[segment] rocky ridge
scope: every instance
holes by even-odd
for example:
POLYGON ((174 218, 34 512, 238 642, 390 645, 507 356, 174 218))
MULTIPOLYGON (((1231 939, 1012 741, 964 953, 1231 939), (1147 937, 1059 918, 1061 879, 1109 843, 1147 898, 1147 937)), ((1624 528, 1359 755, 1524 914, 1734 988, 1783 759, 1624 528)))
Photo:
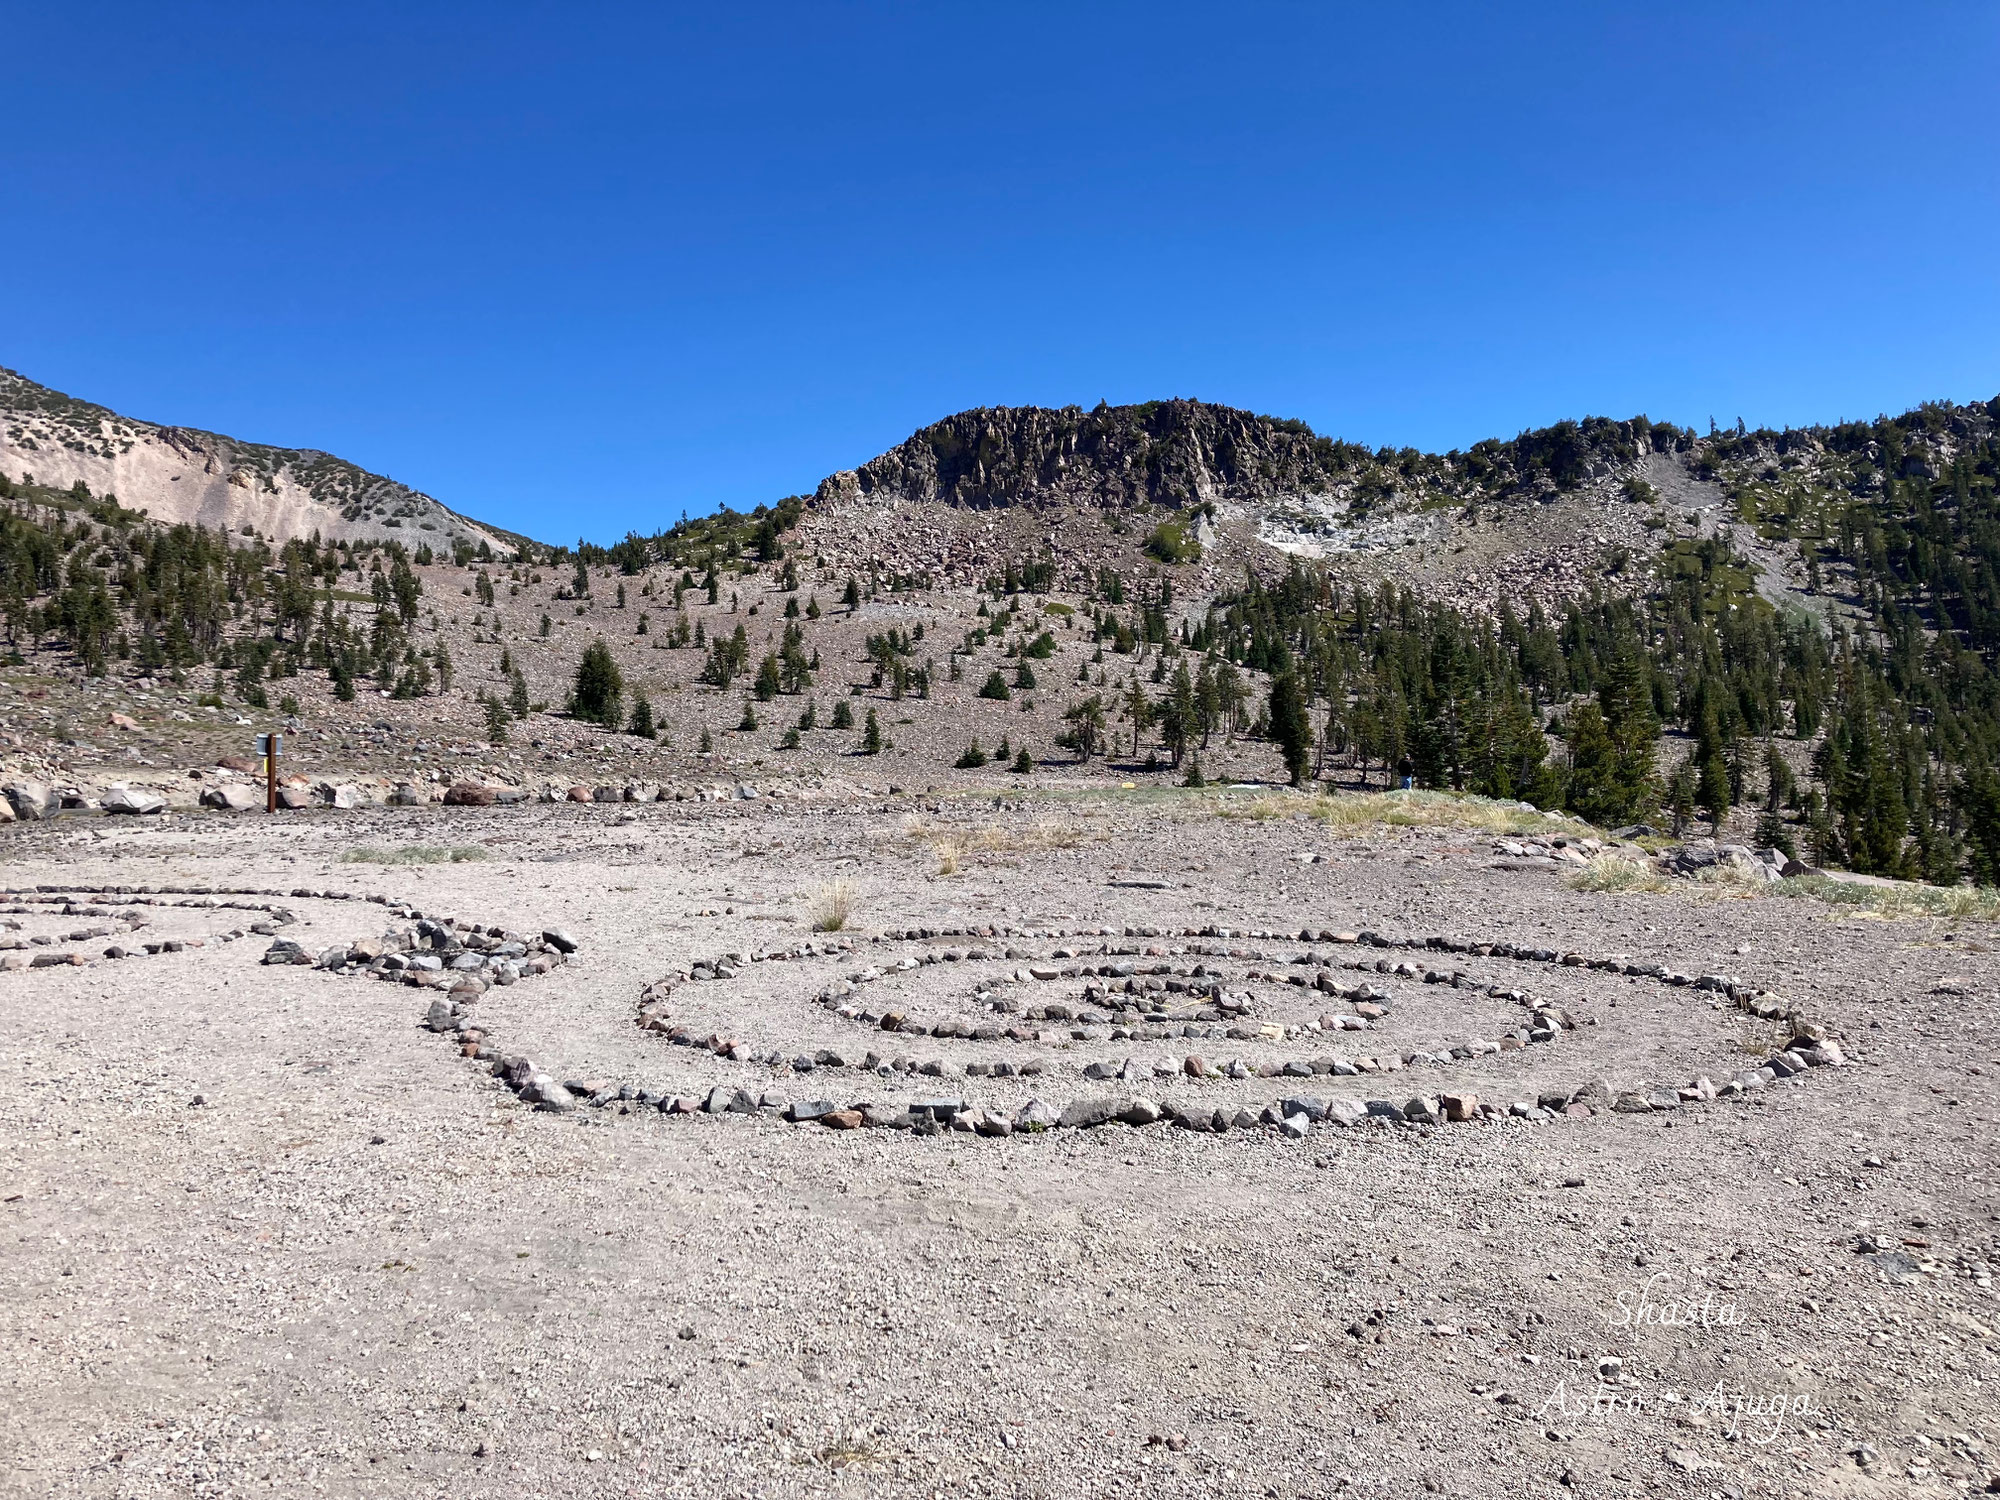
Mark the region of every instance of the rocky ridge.
POLYGON ((63 489, 82 482, 95 494, 115 494, 125 506, 166 524, 190 523, 235 533, 249 529, 278 542, 317 533, 327 540, 399 540, 413 548, 423 542, 448 550, 457 541, 509 551, 520 541, 509 533, 473 522, 424 493, 319 450, 281 448, 190 428, 150 423, 60 393, 0 366, 0 473, 63 489))

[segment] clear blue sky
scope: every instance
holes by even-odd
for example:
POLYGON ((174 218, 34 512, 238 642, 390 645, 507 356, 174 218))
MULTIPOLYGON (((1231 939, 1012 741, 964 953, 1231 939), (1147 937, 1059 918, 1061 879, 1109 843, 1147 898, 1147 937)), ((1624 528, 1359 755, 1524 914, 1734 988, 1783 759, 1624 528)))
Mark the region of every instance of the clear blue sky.
POLYGON ((1293 417, 1350 440, 1443 449, 1581 414, 1795 425, 2000 393, 2000 7, 1172 4, 844 5, 10 6, 0 142, 0 364, 137 416, 334 451, 476 515, 550 539, 610 539, 725 504, 775 501, 959 408, 1195 396, 1293 417))

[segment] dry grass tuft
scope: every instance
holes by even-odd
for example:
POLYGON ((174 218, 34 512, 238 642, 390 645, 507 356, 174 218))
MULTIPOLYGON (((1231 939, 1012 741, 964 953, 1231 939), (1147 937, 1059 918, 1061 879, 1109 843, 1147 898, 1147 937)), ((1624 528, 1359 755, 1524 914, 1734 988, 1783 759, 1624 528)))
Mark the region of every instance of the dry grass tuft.
POLYGON ((932 848, 938 860, 937 874, 941 876, 952 876, 959 873, 964 849, 958 839, 950 837, 940 837, 932 840, 932 848))
POLYGON ((2000 888, 1964 886, 1946 887, 1905 883, 1883 886, 1836 880, 1825 876, 1808 876, 1780 881, 1766 888, 1771 895, 1813 900, 1847 911, 1893 919, 1932 917, 2000 922, 2000 888))
POLYGON ((1853 916, 1886 920, 1931 918, 2000 921, 2000 891, 1992 888, 1929 886, 1911 883, 1880 885, 1838 880, 1827 876, 1797 877, 1774 882, 1731 866, 1716 865, 1685 879, 1670 879, 1651 864, 1619 855, 1601 855, 1563 882, 1569 889, 1594 893, 1679 893, 1696 900, 1726 898, 1751 899, 1770 897, 1813 901, 1853 916))
POLYGON ((492 858, 491 852, 481 846, 457 846, 449 847, 411 845, 385 849, 358 846, 344 851, 339 860, 344 863, 365 863, 387 865, 420 865, 482 861, 492 858))
POLYGON ((1358 832, 1377 826, 1459 829, 1500 835, 1577 834, 1588 831, 1588 825, 1566 817, 1529 810, 1523 806, 1467 794, 1425 790, 1400 790, 1375 793, 1264 793, 1245 801, 1226 795, 1217 800, 1221 816, 1268 820, 1304 814, 1335 832, 1358 832))
POLYGON ((839 932, 846 928, 853 914, 853 892, 850 883, 843 879, 835 879, 822 885, 815 891, 811 911, 812 929, 821 932, 839 932))
POLYGON ((1595 893, 1639 892, 1656 893, 1671 889, 1671 882, 1651 864, 1618 855, 1598 855, 1589 864, 1566 879, 1564 883, 1570 889, 1595 893))

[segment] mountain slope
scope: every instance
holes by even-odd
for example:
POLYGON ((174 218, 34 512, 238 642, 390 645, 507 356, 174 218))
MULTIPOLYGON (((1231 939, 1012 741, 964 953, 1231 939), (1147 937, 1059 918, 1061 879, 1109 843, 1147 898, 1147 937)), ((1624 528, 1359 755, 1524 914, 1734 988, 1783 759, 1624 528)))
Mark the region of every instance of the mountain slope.
POLYGON ((457 539, 509 550, 522 539, 457 515, 430 496, 319 450, 277 448, 190 428, 163 426, 129 417, 52 390, 0 366, 0 469, 16 480, 31 474, 35 483, 65 490, 81 480, 96 494, 116 494, 121 504, 166 523, 196 523, 237 534, 247 527, 277 542, 319 533, 324 540, 391 540, 448 548, 457 539))

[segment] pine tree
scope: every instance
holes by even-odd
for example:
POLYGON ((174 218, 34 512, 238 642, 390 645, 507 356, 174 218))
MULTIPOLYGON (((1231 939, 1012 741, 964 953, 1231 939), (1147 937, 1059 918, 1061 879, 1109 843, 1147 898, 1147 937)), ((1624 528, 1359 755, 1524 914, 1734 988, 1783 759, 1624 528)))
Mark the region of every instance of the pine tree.
POLYGON ((865 720, 861 750, 863 754, 872 755, 879 753, 882 748, 882 736, 876 712, 872 707, 868 711, 865 720))
POLYGON ((650 740, 657 738, 658 731, 649 701, 644 695, 638 695, 635 700, 628 726, 628 732, 632 735, 650 740))
POLYGON ((600 637, 583 653, 577 672, 571 700, 571 713, 578 719, 616 729, 619 723, 623 689, 622 674, 604 641, 600 637))
POLYGON ((1273 678, 1269 698, 1270 735, 1279 745, 1291 785, 1298 786, 1304 781, 1310 758, 1312 733, 1297 674, 1288 665, 1273 678))
POLYGON ((830 723, 834 730, 848 730, 853 728, 853 718, 849 701, 843 698, 836 701, 830 723))
POLYGON ((510 687, 509 710, 514 719, 521 720, 527 718, 530 708, 528 692, 524 674, 516 667, 512 670, 510 687))
POLYGON ((1598 703, 1588 702, 1577 705, 1569 714, 1565 735, 1569 751, 1570 770, 1564 803, 1570 811, 1597 826, 1615 826, 1624 807, 1624 793, 1620 784, 1617 749, 1598 703))

